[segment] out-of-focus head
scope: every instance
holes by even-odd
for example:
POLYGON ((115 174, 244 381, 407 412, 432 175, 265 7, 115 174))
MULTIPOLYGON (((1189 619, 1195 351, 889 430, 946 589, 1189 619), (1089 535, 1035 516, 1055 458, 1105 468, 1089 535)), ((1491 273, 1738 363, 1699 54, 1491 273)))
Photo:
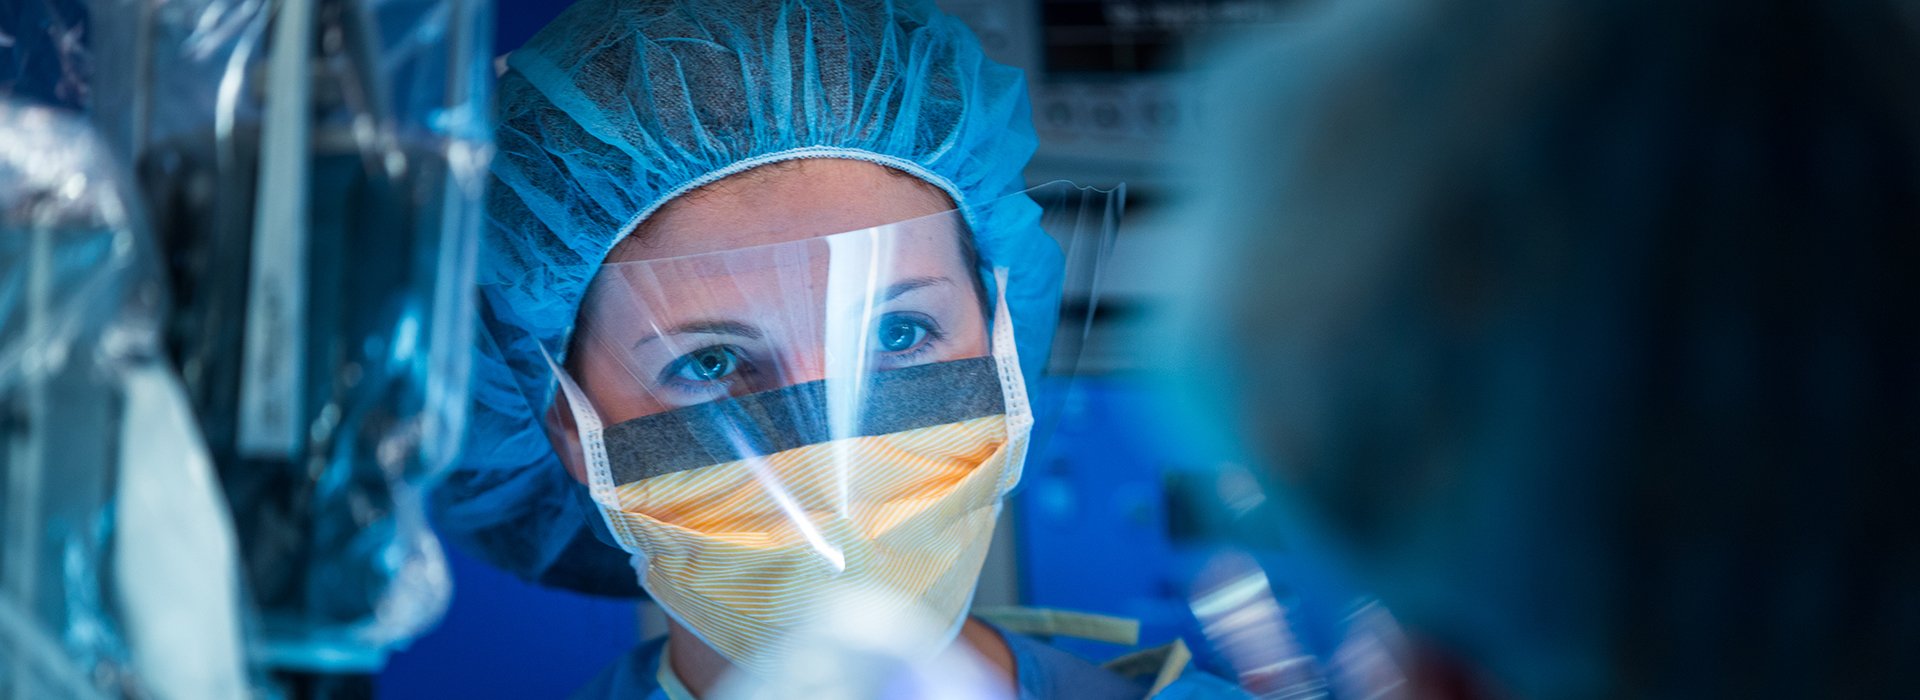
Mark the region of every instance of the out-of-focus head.
POLYGON ((1908 4, 1878 1, 1693 4, 1631 0, 1465 3, 1345 1, 1230 61, 1230 90, 1197 174, 1194 294, 1175 333, 1183 377, 1223 414, 1413 630, 1486 670, 1492 682, 1527 696, 1854 694, 1910 686, 1920 649, 1920 559, 1905 483, 1920 455, 1920 81, 1920 18, 1908 4))
MULTIPOLYGON (((566 348, 590 281, 617 246, 661 218, 674 218, 676 202, 693 202, 716 190, 773 186, 752 172, 817 158, 871 164, 925 184, 906 205, 942 199, 959 210, 982 264, 1012 268, 1006 291, 1024 367, 1037 374, 1060 292, 1059 249, 1032 220, 1000 221, 1020 208, 984 206, 1024 188, 1021 173, 1036 144, 1022 73, 987 60, 972 32, 925 0, 582 0, 510 57, 498 86, 496 144, 479 276, 482 326, 474 367, 474 402, 465 450, 431 500, 438 532, 499 567, 545 583, 601 593, 639 594, 626 555, 594 538, 578 484, 565 472, 541 424, 556 390, 543 348, 566 348)), ((847 201, 830 192, 813 201, 811 212, 877 213, 901 202, 847 201)))

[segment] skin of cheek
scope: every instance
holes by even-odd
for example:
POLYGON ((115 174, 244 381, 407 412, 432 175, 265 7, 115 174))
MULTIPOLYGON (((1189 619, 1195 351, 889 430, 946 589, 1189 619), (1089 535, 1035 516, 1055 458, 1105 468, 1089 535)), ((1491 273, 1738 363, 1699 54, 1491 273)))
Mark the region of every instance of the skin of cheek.
POLYGON ((577 482, 583 484, 589 483, 577 428, 569 406, 564 396, 557 396, 550 406, 542 422, 548 439, 570 476, 577 482))

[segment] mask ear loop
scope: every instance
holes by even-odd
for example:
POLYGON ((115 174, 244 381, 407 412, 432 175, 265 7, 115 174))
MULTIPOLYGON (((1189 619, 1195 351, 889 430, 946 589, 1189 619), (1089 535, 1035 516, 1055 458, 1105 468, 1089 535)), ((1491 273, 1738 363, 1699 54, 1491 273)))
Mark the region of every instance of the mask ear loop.
POLYGON ((1002 496, 1019 483, 1024 470, 1030 433, 1034 423, 1029 403, 1027 390, 1020 364, 1013 324, 1007 301, 1009 270, 1006 266, 996 266, 993 272, 997 290, 994 324, 991 341, 992 352, 1003 392, 1008 444, 1007 466, 1002 477, 999 491, 1002 496))
MULTIPOLYGON (((1009 268, 997 265, 993 270, 996 292, 995 308, 991 329, 990 348, 1002 390, 1007 440, 1004 465, 990 506, 990 519, 997 521, 1004 506, 1004 497, 1021 479, 1027 455, 1030 432, 1034 422, 1020 365, 1012 319, 1007 302, 1009 268)), ((966 611, 973 607, 972 595, 977 595, 979 582, 976 576, 968 603, 954 621, 944 638, 949 640, 957 638, 969 616, 966 611)))
POLYGON ((621 520, 612 517, 610 511, 619 501, 611 475, 610 460, 604 444, 604 427, 584 393, 546 349, 541 347, 541 354, 558 382, 574 419, 585 460, 590 492, 602 519, 624 549, 637 557, 644 556, 638 545, 639 537, 621 520))

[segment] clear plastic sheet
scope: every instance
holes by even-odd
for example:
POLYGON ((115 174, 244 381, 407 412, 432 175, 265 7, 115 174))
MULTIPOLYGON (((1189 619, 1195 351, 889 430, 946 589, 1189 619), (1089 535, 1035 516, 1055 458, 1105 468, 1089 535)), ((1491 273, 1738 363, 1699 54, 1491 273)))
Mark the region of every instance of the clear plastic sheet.
POLYGON ((140 418, 127 408, 126 379, 132 373, 157 365, 159 296, 149 248, 143 243, 123 172, 82 120, 50 109, 0 100, 0 521, 0 698, 116 696, 140 690, 111 571, 112 551, 121 538, 114 510, 120 480, 122 427, 140 418))
POLYGON ((89 8, 86 0, 20 0, 7 4, 0 14, 0 94, 22 102, 77 109, 85 109, 91 102, 91 82, 95 72, 93 55, 89 48, 91 38, 89 8))
POLYGON ((464 421, 471 335, 471 284, 481 189, 490 152, 487 125, 491 5, 467 0, 200 0, 157 2, 103 0, 118 24, 104 31, 128 38, 111 62, 146 78, 126 87, 126 100, 99 118, 130 149, 165 260, 174 304, 166 335, 234 513, 249 592, 258 612, 261 662, 278 669, 370 672, 390 648, 421 632, 442 614, 450 589, 442 556, 422 513, 419 494, 453 456, 464 421))

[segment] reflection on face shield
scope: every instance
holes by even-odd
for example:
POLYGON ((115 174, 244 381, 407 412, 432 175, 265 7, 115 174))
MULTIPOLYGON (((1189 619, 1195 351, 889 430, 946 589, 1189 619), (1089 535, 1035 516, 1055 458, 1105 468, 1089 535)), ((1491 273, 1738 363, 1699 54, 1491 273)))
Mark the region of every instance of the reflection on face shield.
POLYGON ((947 214, 908 224, 715 254, 605 265, 595 279, 584 302, 570 367, 603 419, 615 422, 709 401, 825 379, 830 369, 843 378, 925 364, 987 355, 987 312, 973 260, 947 214))
POLYGON ((681 623, 731 660, 752 671, 778 655, 793 631, 811 623, 834 593, 880 593, 958 627, 970 600, 1003 496, 1018 480, 1031 422, 1004 299, 990 313, 957 211, 863 231, 716 253, 604 265, 588 292, 562 382, 594 501, 619 545, 636 555, 643 586, 681 623))

